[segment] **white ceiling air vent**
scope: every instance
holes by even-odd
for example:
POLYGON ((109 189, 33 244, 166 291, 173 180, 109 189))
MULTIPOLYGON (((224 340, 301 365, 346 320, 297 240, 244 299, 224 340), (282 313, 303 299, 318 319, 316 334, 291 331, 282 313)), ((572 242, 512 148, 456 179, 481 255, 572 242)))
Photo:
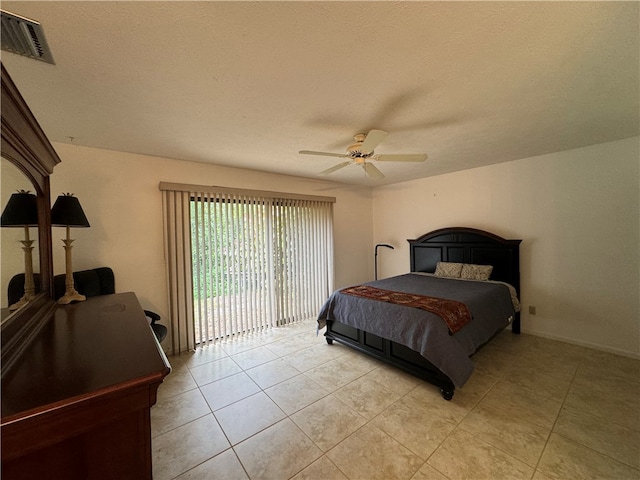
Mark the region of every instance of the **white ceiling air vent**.
POLYGON ((1 16, 1 49, 7 51, 39 60, 53 64, 55 64, 41 25, 37 22, 15 14, 0 10, 1 16))

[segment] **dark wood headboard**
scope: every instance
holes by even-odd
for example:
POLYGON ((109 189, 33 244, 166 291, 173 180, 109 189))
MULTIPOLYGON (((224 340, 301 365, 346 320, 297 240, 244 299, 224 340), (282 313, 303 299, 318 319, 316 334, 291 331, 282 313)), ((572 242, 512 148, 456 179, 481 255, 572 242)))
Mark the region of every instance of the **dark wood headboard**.
POLYGON ((410 247, 410 272, 434 272, 438 261, 490 265, 494 267, 490 279, 505 282, 513 285, 520 296, 519 247, 521 240, 507 240, 491 233, 476 229, 461 227, 450 227, 436 230, 425 234, 414 240, 409 239, 410 247))

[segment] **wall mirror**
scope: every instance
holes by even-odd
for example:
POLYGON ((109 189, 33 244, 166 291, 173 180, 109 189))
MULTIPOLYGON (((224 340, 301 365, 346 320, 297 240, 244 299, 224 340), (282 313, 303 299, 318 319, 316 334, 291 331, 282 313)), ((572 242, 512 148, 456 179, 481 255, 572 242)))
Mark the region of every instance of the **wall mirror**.
MULTIPOLYGON (((18 274, 24 274, 26 270, 25 263, 24 246, 22 242, 26 239, 25 228, 20 226, 10 227, 3 226, 0 230, 0 246, 2 253, 0 257, 0 305, 2 313, 0 320, 0 325, 16 312, 9 309, 12 303, 8 296, 8 288, 11 278, 18 274)), ((13 164, 5 158, 0 158, 0 208, 4 211, 12 195, 20 191, 27 191, 34 195, 35 190, 29 179, 13 164)), ((37 227, 28 228, 29 239, 34 243, 31 257, 32 269, 37 275, 39 271, 39 251, 37 227)), ((39 290, 39 285, 35 288, 39 290)))
MULTIPOLYGON (((51 238, 50 197, 49 177, 60 160, 58 156, 3 65, 1 65, 1 149, 3 161, 10 162, 30 183, 30 190, 37 195, 38 220, 37 237, 34 230, 36 248, 33 255, 35 264, 39 266, 39 293, 27 304, 7 317, 0 325, 2 376, 9 374, 19 358, 21 353, 44 324, 51 318, 56 304, 53 298, 53 272, 51 238)), ((6 296, 6 287, 3 282, 1 295, 6 296)), ((2 257, 6 255, 5 245, 2 245, 2 257)))

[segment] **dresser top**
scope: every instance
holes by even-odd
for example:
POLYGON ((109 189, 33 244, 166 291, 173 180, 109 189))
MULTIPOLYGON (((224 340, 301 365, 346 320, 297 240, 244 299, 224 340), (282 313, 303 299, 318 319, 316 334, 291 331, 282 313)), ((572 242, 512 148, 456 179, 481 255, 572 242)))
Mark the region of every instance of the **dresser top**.
POLYGON ((122 293, 92 297, 83 302, 58 307, 53 315, 18 359, 15 368, 2 378, 2 424, 67 404, 140 384, 158 383, 170 372, 170 366, 153 334, 143 310, 134 293, 122 293))

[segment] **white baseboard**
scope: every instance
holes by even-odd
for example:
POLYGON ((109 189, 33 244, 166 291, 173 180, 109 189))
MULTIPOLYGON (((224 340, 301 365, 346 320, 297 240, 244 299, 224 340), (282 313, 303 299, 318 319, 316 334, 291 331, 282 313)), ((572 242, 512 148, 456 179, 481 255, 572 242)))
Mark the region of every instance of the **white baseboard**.
POLYGON ((594 343, 581 341, 571 338, 547 334, 525 329, 521 329, 521 332, 527 334, 558 341, 589 348, 635 359, 640 359, 640 352, 632 352, 594 343))

